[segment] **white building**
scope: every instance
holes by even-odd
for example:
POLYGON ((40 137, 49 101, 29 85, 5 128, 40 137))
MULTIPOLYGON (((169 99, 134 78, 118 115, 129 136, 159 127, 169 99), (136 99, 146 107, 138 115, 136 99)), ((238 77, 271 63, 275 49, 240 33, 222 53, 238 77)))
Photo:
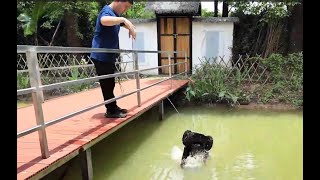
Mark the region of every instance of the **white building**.
MULTIPOLYGON (((201 2, 149 2, 147 5, 147 9, 156 12, 156 18, 152 19, 131 19, 131 22, 136 26, 137 36, 135 42, 128 38, 128 30, 124 28, 121 28, 120 33, 120 48, 123 49, 146 50, 159 51, 183 51, 187 53, 188 69, 189 73, 198 64, 203 57, 210 58, 223 57, 224 61, 231 60, 232 53, 233 37, 234 23, 239 21, 237 17, 214 17, 206 18, 200 17, 201 11, 201 2)), ((168 64, 168 54, 146 53, 139 53, 138 56, 140 69, 155 67, 168 64)), ((170 54, 172 62, 184 62, 185 58, 184 54, 170 54)), ((155 75, 160 74, 166 74, 169 72, 168 68, 161 70, 156 69, 154 70, 143 73, 155 75)), ((176 74, 184 71, 184 66, 179 64, 177 68, 172 68, 172 73, 176 74)), ((123 56, 123 61, 131 60, 131 56, 123 56)), ((125 70, 127 71, 132 70, 133 65, 128 65, 125 70)))

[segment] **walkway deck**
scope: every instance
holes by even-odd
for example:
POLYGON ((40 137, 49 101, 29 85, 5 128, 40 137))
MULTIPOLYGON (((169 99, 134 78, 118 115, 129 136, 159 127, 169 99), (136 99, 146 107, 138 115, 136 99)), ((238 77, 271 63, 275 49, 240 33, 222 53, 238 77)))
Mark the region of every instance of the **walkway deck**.
MULTIPOLYGON (((137 107, 137 95, 133 94, 122 99, 118 100, 118 105, 129 110, 128 117, 121 119, 108 119, 104 117, 105 107, 102 106, 73 117, 46 128, 50 156, 47 160, 41 158, 40 146, 37 132, 22 137, 17 140, 17 179, 39 179, 74 157, 78 155, 82 148, 86 149, 90 147, 135 118, 155 105, 179 89, 187 84, 188 80, 172 80, 172 89, 170 80, 141 91, 141 106, 137 107)), ((102 101, 102 95, 99 88, 86 91, 49 100, 43 103, 44 118, 46 122, 70 113, 98 103, 102 101)), ((36 123, 33 106, 31 106, 17 109, 17 131, 20 132, 36 125, 36 123)), ((136 88, 135 79, 121 83, 124 91, 123 93, 117 83, 114 96, 116 96, 129 92, 136 88)), ((159 80, 141 79, 141 88, 157 82, 159 80)))

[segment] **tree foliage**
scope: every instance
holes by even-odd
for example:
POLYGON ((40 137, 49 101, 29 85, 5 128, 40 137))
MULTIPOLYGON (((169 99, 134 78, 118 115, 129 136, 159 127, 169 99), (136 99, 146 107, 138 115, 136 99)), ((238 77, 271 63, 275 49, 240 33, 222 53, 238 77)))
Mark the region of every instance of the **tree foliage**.
MULTIPOLYGON (((33 35, 34 42, 31 43, 38 45, 38 38, 39 38, 48 45, 52 44, 53 39, 57 32, 62 22, 62 29, 74 28, 76 32, 75 31, 75 36, 81 39, 87 38, 88 34, 92 34, 95 26, 95 21, 99 11, 101 7, 101 2, 89 1, 17 1, 17 26, 18 42, 24 39, 30 43, 30 36, 33 35), (65 21, 66 16, 70 18, 70 14, 74 20, 72 25, 63 23, 70 23, 70 21, 65 21), (23 31, 24 38, 23 38, 20 31, 23 31), (80 20, 78 23, 78 18, 80 20)), ((68 34, 67 37, 71 37, 68 34)), ((65 38, 64 36, 59 38, 65 38)))
POLYGON ((236 1, 228 0, 228 4, 234 9, 234 12, 238 13, 242 12, 243 14, 250 15, 259 15, 260 17, 260 21, 266 22, 267 23, 271 23, 278 20, 279 19, 290 16, 290 7, 292 7, 300 3, 300 1, 298 0, 285 0, 280 2, 278 1, 252 1, 250 2, 242 0, 240 1, 236 1))
POLYGON ((145 19, 150 18, 155 18, 155 13, 151 11, 145 9, 146 5, 146 0, 143 1, 135 2, 132 6, 127 12, 123 14, 124 17, 132 19, 139 18, 145 19))
POLYGON ((83 1, 70 2, 64 1, 32 1, 28 2, 22 1, 18 1, 17 7, 19 13, 18 20, 23 24, 22 26, 25 31, 25 35, 30 35, 34 33, 37 27, 37 24, 42 17, 46 20, 40 25, 40 27, 49 29, 53 27, 55 23, 62 19, 66 11, 70 11, 74 12, 77 16, 81 16, 85 11, 88 15, 88 20, 93 23, 97 16, 99 9, 99 5, 97 2, 83 1))

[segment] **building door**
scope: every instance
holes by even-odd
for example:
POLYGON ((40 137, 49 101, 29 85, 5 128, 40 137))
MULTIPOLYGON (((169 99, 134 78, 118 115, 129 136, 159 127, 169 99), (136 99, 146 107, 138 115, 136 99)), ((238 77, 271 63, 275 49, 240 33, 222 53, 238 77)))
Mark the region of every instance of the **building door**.
MULTIPOLYGON (((187 53, 187 70, 190 74, 191 64, 191 59, 192 55, 191 50, 191 45, 192 40, 191 31, 192 28, 191 23, 191 17, 181 16, 160 16, 157 18, 158 32, 158 49, 161 51, 183 51, 187 53)), ((179 62, 185 62, 185 53, 174 54, 170 54, 171 60, 171 64, 179 62)), ((159 60, 158 62, 159 66, 164 65, 168 65, 169 63, 168 58, 168 54, 159 54, 159 60)), ((171 71, 172 74, 177 74, 185 71, 185 67, 184 69, 184 64, 178 64, 180 65, 172 66, 171 71)), ((159 69, 159 74, 168 74, 169 72, 168 67, 164 67, 159 69)))

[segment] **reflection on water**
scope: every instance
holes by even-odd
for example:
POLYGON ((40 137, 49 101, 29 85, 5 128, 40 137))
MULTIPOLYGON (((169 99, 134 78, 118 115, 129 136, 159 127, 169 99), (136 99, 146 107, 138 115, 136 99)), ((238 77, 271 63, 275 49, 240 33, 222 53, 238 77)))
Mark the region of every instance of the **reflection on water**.
POLYGON ((153 173, 150 179, 153 180, 165 180, 169 179, 176 180, 183 180, 183 173, 181 169, 173 168, 174 167, 169 168, 163 167, 161 168, 157 167, 159 168, 154 168, 152 169, 153 173))
POLYGON ((254 168, 256 168, 256 162, 254 159, 254 155, 250 153, 245 153, 245 154, 238 156, 232 169, 238 180, 239 179, 255 179, 252 174, 253 171, 254 173, 254 168))
MULTIPOLYGON (((166 119, 158 122, 156 110, 148 112, 140 118, 128 124, 92 148, 94 180, 125 179, 178 180, 258 180, 302 180, 302 112, 278 112, 239 110, 230 110, 196 107, 179 108, 180 115, 174 111, 166 112, 166 119), (183 132, 187 129, 209 135, 214 138, 214 143, 210 153, 209 158, 205 164, 201 164, 195 159, 189 161, 189 168, 181 169, 180 164, 183 147, 181 140, 183 132)), ((65 172, 64 180, 81 179, 79 159, 74 159, 43 179, 57 179, 65 172)))

